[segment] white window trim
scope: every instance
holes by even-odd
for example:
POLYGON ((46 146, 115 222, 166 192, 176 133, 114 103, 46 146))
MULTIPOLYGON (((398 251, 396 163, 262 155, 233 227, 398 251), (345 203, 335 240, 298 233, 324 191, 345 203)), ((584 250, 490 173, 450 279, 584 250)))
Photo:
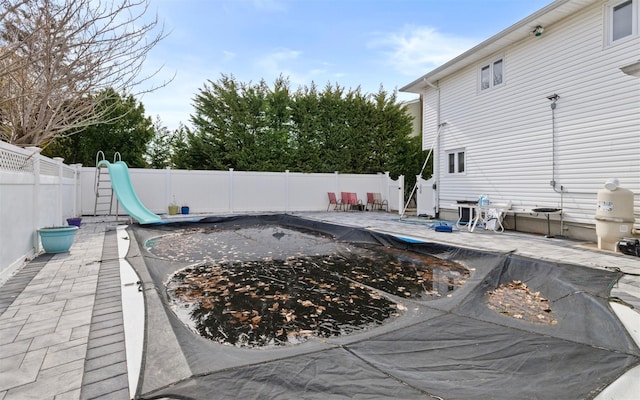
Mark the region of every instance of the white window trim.
POLYGON ((448 175, 465 175, 467 171, 467 154, 465 148, 459 148, 447 151, 446 152, 446 171, 448 175), (459 168, 459 164, 458 162, 460 153, 464 153, 464 171, 458 172, 459 168), (449 167, 449 158, 452 153, 454 156, 454 172, 450 172, 449 167))
POLYGON ((613 42, 613 9, 617 6, 629 0, 612 0, 604 4, 603 18, 604 16, 604 43, 605 47, 609 47, 614 46, 632 39, 638 36, 640 20, 640 5, 639 7, 640 0, 632 0, 632 33, 613 42))
POLYGON ((478 66, 477 70, 478 78, 477 77, 478 82, 477 87, 479 93, 489 92, 493 90, 501 87, 505 85, 506 79, 505 80, 506 61, 504 56, 500 56, 483 63, 478 66), (495 64, 500 61, 502 62, 502 81, 497 85, 493 83, 493 68, 495 64), (482 88, 482 71, 485 67, 489 67, 490 75, 490 83, 488 88, 482 88))

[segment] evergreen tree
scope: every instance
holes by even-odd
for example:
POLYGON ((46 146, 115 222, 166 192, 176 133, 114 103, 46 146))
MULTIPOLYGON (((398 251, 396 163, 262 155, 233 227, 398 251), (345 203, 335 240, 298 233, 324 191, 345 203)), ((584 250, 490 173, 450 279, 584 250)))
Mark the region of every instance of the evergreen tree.
POLYGON ((154 135, 148 144, 145 155, 149 167, 156 169, 163 169, 171 165, 172 152, 171 141, 171 135, 167 128, 163 126, 159 117, 159 115, 153 125, 154 131, 154 135))
POLYGON ((180 124, 179 128, 175 130, 170 139, 171 157, 171 167, 178 169, 193 169, 190 163, 188 141, 188 136, 192 135, 184 125, 180 124))
POLYGON ((381 88, 378 93, 371 95, 362 93, 360 89, 348 90, 338 85, 329 84, 320 92, 314 84, 291 91, 288 80, 279 77, 271 89, 263 80, 257 84, 242 84, 232 76, 223 75, 217 82, 209 81, 194 99, 195 113, 192 117, 194 131, 185 137, 188 168, 203 169, 228 169, 264 171, 278 171, 364 173, 389 172, 394 176, 415 174, 420 171, 407 168, 418 163, 414 158, 420 158, 420 144, 410 139, 412 119, 396 101, 395 93, 390 95, 381 88))

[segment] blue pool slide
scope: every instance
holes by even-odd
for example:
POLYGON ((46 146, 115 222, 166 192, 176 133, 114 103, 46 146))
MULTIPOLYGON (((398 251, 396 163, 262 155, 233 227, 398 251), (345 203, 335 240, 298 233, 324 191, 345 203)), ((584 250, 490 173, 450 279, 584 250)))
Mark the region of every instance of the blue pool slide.
POLYGON ((162 218, 146 208, 139 199, 135 192, 131 182, 130 177, 126 163, 122 161, 111 163, 105 160, 101 160, 96 167, 105 165, 108 169, 113 190, 115 191, 118 201, 131 217, 135 219, 141 224, 163 223, 162 218))

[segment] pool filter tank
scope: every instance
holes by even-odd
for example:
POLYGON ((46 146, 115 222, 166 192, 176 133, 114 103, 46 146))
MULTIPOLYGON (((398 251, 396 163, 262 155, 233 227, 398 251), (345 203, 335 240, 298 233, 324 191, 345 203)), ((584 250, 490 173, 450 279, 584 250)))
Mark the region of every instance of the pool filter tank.
POLYGON ((623 238, 631 235, 634 221, 634 194, 629 190, 619 187, 619 183, 617 179, 613 179, 605 182, 605 187, 597 192, 597 206, 595 218, 596 222, 596 232, 598 240, 598 248, 606 250, 617 251, 616 243, 623 238))

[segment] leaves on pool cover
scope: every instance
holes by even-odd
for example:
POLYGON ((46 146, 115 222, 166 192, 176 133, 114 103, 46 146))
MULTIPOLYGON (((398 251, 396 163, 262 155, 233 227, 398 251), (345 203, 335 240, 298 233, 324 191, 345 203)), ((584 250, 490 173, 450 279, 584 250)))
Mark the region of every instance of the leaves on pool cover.
POLYGON ((272 253, 282 251, 294 257, 306 254, 313 254, 313 250, 327 243, 335 245, 333 240, 321 234, 302 234, 296 231, 289 229, 276 228, 275 234, 271 232, 268 226, 250 228, 230 228, 218 230, 212 227, 188 228, 150 239, 145 244, 148 250, 157 257, 171 261, 178 261, 190 263, 205 262, 213 262, 220 263, 264 259, 268 252, 274 258, 277 254, 272 253))
POLYGON ((541 323, 551 325, 558 324, 554 318, 548 300, 540 296, 540 291, 532 292, 524 282, 518 280, 514 280, 506 284, 502 284, 495 289, 487 292, 488 296, 488 307, 493 310, 503 315, 533 323, 541 323))
POLYGON ((221 342, 242 346, 282 345, 307 340, 310 336, 327 337, 346 334, 380 324, 386 319, 407 308, 393 303, 385 293, 400 297, 426 300, 447 295, 465 282, 470 272, 461 265, 431 256, 382 247, 336 243, 332 239, 290 229, 277 229, 276 235, 253 228, 217 232, 210 229, 187 230, 186 235, 171 234, 149 240, 146 245, 149 251, 159 257, 176 262, 199 263, 175 273, 167 284, 167 291, 177 313, 184 321, 184 314, 188 312, 187 323, 202 336, 221 342), (317 249, 316 254, 302 255, 304 249, 317 249))
POLYGON ((379 246, 362 246, 354 249, 354 256, 346 262, 341 262, 340 257, 329 258, 325 266, 327 270, 346 276, 354 280, 399 297, 421 299, 438 298, 453 291, 464 283, 469 275, 469 271, 460 264, 428 255, 408 252, 379 246))
POLYGON ((311 264, 292 268, 281 261, 239 263, 231 266, 203 265, 184 269, 176 273, 167 284, 168 293, 178 307, 187 307, 194 322, 193 327, 201 335, 210 339, 239 346, 254 346, 279 345, 304 341, 311 336, 326 337, 346 334, 382 323, 385 319, 397 314, 397 309, 391 301, 381 296, 370 296, 371 291, 361 285, 315 269, 311 264))

